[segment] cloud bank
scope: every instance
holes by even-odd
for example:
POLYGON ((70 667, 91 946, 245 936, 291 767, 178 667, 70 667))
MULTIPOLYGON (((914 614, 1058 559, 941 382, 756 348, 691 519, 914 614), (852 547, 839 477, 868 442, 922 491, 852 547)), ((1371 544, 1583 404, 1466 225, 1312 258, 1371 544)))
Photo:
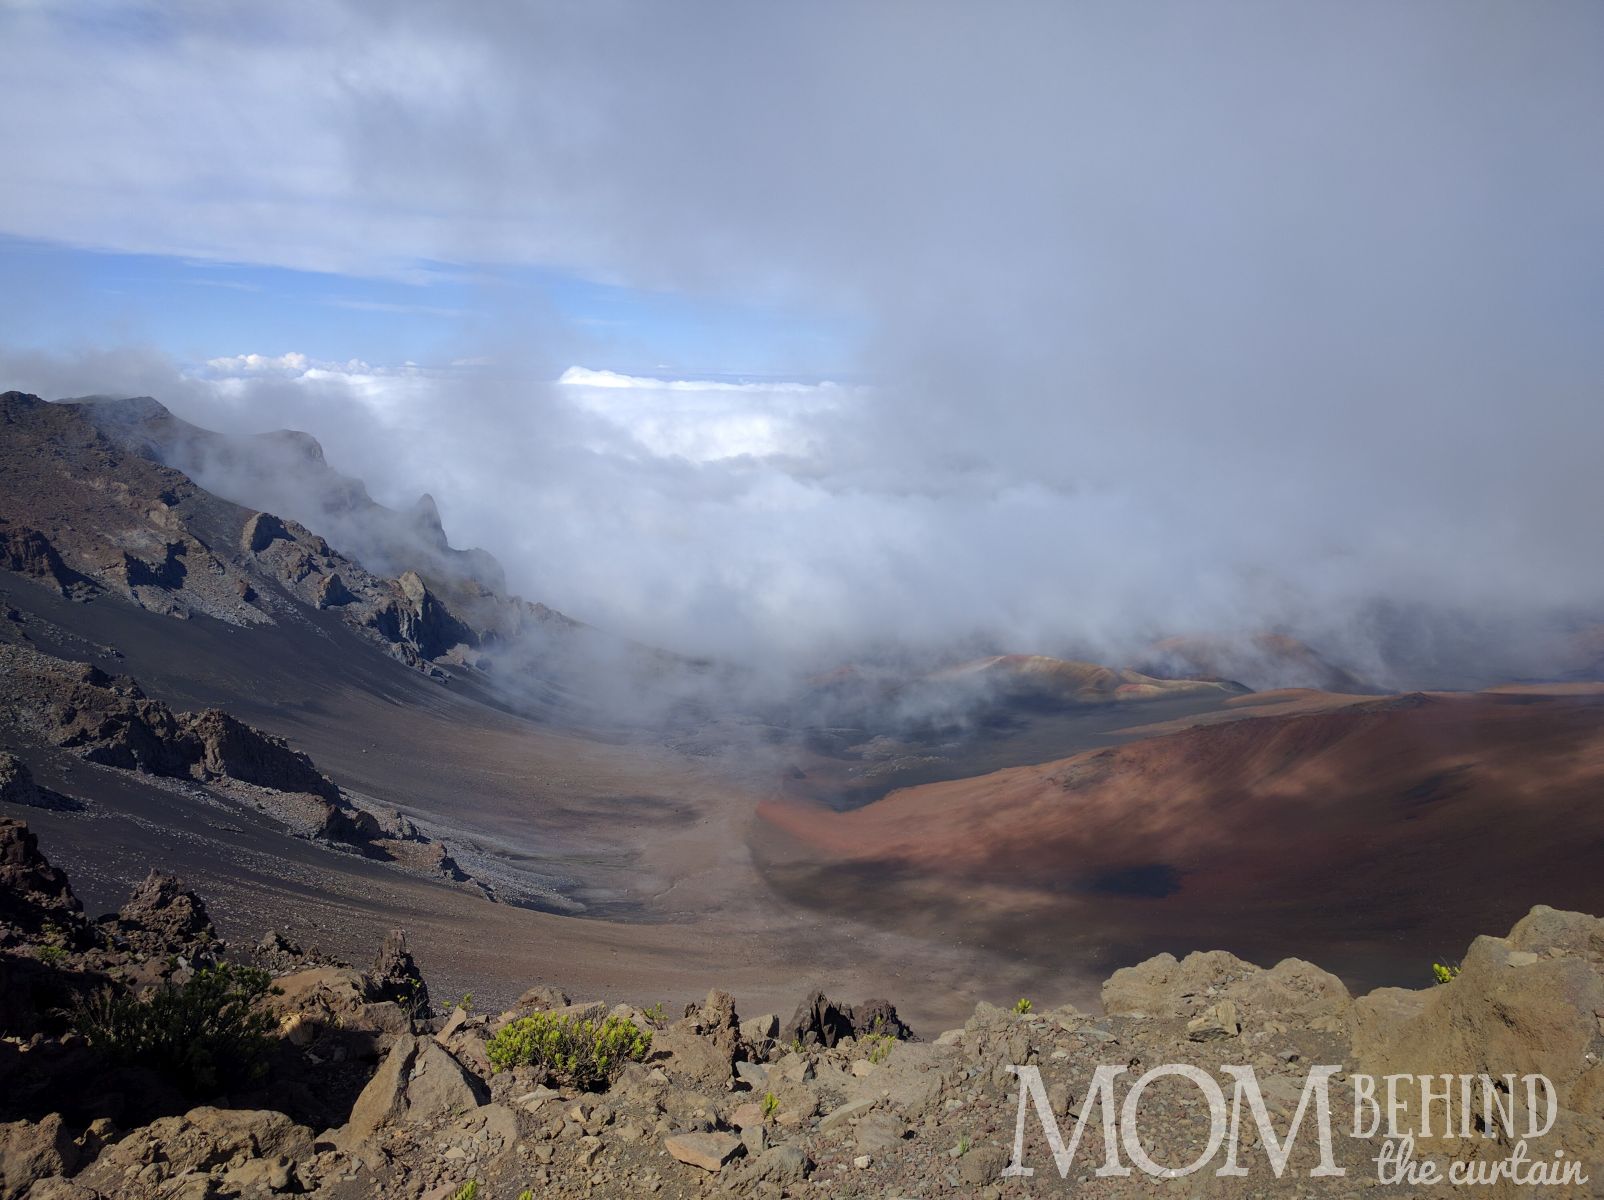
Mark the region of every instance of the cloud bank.
MULTIPOLYGON (((288 4, 16 9, 3 16, 23 104, 0 114, 0 143, 15 168, 0 209, 6 232, 79 244, 422 280, 486 263, 539 263, 626 285, 849 313, 865 332, 851 386, 693 385, 604 375, 592 341, 557 326, 462 331, 459 357, 501 365, 448 371, 291 362, 285 347, 219 347, 202 373, 134 355, 34 363, 53 391, 151 391, 200 423, 307 428, 381 497, 432 491, 454 536, 496 551, 517 587, 580 616, 679 649, 826 659, 893 643, 1118 652, 1167 631, 1283 627, 1379 657, 1378 612, 1430 610, 1455 629, 1500 630, 1599 615, 1604 573, 1598 542, 1604 252, 1603 9, 1443 2, 1396 6, 934 4, 662 5, 611 1, 587 5, 288 4)), ((26 365, 13 353, 7 381, 27 386, 26 365)))

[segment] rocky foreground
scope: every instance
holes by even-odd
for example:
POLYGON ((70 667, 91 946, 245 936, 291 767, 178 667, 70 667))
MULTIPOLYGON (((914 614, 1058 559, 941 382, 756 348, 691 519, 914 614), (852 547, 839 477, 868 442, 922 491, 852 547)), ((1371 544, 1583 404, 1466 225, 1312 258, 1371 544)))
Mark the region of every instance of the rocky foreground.
MULTIPOLYGON (((1103 1014, 980 1005, 964 1026, 921 1041, 885 1000, 849 1006, 812 993, 784 1023, 774 1015, 743 1017, 719 990, 673 1020, 658 1007, 577 1003, 551 989, 533 989, 502 1014, 477 1013, 469 997, 437 1010, 401 934, 391 935, 368 971, 333 962, 272 932, 249 949, 220 943, 201 899, 154 871, 122 910, 92 922, 22 822, 0 820, 0 1147, 0 1199, 91 1200, 100 1197, 410 1197, 658 1196, 1394 1195, 1415 1189, 1378 1180, 1378 1140, 1354 1137, 1344 1084, 1361 1074, 1545 1075, 1555 1090, 1551 1126, 1528 1146, 1531 1158, 1575 1162, 1591 1182, 1539 1189, 1502 1179, 1482 1193, 1596 1195, 1604 1164, 1604 920, 1538 907, 1505 938, 1479 937, 1449 983, 1419 991, 1386 989, 1354 999, 1336 976, 1294 959, 1265 970, 1222 952, 1160 957, 1115 973, 1103 987, 1103 1014), (1243 1176, 1216 1177, 1217 1160, 1180 1179, 1100 1173, 1106 1142, 1094 1114, 1063 1180, 1032 1109, 1023 1146, 1034 1177, 1007 1176, 1020 1104, 1013 1064, 1038 1067, 1046 1100, 1069 1137, 1100 1066, 1124 1067, 1119 1092, 1160 1064, 1193 1065, 1222 1080, 1224 1065, 1253 1066, 1273 1129, 1284 1137, 1313 1064, 1333 1064, 1334 1161, 1347 1175, 1309 1177, 1320 1156, 1310 1129, 1298 1138, 1282 1178, 1274 1176, 1261 1136, 1242 1130, 1243 1176), (163 1056, 139 1055, 111 1036, 200 993, 196 981, 262 981, 250 1004, 203 1014, 163 1056), (619 1053, 602 1062, 519 1056, 554 1028, 622 1031, 619 1053)), ((1210 1115, 1196 1088, 1173 1074, 1155 1079, 1120 1117, 1124 1160, 1187 1165, 1207 1142, 1210 1115)), ((1414 1154, 1443 1163, 1507 1160, 1521 1135, 1480 1113, 1453 1137, 1417 1138, 1414 1154)), ((1403 1122, 1418 1129, 1420 1110, 1406 1097, 1403 1122)))

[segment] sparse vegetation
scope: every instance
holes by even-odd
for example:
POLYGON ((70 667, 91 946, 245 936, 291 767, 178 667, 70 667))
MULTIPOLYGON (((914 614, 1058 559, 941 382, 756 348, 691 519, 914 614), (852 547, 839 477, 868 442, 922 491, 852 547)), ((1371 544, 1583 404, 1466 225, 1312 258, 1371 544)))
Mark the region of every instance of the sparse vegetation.
POLYGON ((1449 983, 1461 973, 1461 966, 1457 963, 1433 962, 1432 971, 1434 982, 1439 985, 1449 983))
POLYGON ((772 1092, 766 1092, 761 1103, 761 1110, 763 1121, 772 1121, 779 1108, 780 1104, 778 1097, 772 1092))
POLYGON ((613 1079, 626 1061, 642 1061, 651 1047, 652 1035, 625 1018, 611 1016, 599 1021, 537 1011, 506 1026, 491 1038, 485 1049, 495 1072, 519 1066, 542 1066, 559 1081, 591 1090, 598 1090, 613 1079))
POLYGON ((58 966, 66 960, 68 952, 65 947, 53 944, 40 945, 34 949, 33 956, 39 961, 51 966, 58 966))
POLYGON ((456 1003, 455 1007, 460 1009, 467 1013, 471 1013, 473 1009, 473 992, 466 992, 462 996, 456 1003))
POLYGON ((1019 1015, 1027 1015, 1033 1010, 1033 1004, 1031 1000, 1027 998, 1021 998, 1014 1004, 1014 1012, 1019 1015))
POLYGON ((967 1135, 961 1135, 957 1144, 958 1157, 961 1157, 967 1154, 971 1147, 971 1138, 967 1135))
POLYGON ((214 1093, 222 1084, 261 1078, 275 1027, 274 1018, 259 1005, 272 986, 267 971, 227 963, 197 972, 182 985, 164 984, 144 999, 106 989, 78 1003, 72 1014, 73 1027, 103 1055, 117 1062, 147 1066, 166 1075, 186 1091, 200 1095, 214 1093))
POLYGON ((457 1189, 451 1196, 450 1200, 477 1200, 479 1193, 479 1184, 477 1180, 470 1180, 457 1189))
POLYGON ((408 981, 404 986, 404 994, 396 1000, 412 1019, 417 1020, 426 1018, 430 1016, 427 992, 417 981, 408 981))
POLYGON ((518 1195, 517 1200, 534 1200, 534 1193, 532 1188, 524 1188, 518 1195))
POLYGON ((664 1004, 660 1001, 642 1010, 642 1014, 654 1028, 660 1029, 666 1026, 668 1019, 664 1004))
POLYGON ((897 1040, 889 1034, 879 1033, 864 1033, 859 1038, 860 1046, 865 1050, 868 1061, 875 1064, 883 1063, 890 1054, 897 1040))

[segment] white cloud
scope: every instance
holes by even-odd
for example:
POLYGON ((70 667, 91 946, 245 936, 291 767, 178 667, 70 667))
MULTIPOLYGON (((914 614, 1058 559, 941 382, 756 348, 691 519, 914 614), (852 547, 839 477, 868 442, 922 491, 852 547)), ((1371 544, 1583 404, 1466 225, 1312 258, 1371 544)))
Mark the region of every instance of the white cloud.
POLYGON ((636 441, 649 454, 703 463, 743 457, 807 457, 816 451, 813 430, 819 421, 862 391, 830 383, 806 384, 791 382, 735 382, 724 380, 658 379, 574 366, 564 371, 558 381, 563 394, 584 413, 598 417, 636 441))
POLYGON ((311 363, 306 355, 296 352, 288 352, 277 356, 253 353, 208 359, 207 366, 220 373, 237 372, 305 372, 311 363))
POLYGON ((0 14, 14 104, 0 108, 0 230, 77 244, 423 279, 472 263, 540 263, 631 286, 852 314, 867 331, 864 359, 844 366, 874 389, 564 373, 567 362, 618 363, 607 325, 575 331, 487 286, 484 309, 509 308, 494 333, 454 327, 439 359, 505 363, 470 373, 238 356, 190 381, 113 355, 89 355, 69 373, 80 391, 147 391, 239 424, 304 427, 329 443, 332 458, 390 495, 429 488, 465 535, 501 553, 524 590, 591 618, 670 645, 807 645, 982 632, 1013 649, 1174 627, 1298 621, 1352 629, 1375 598, 1511 613, 1600 604, 1604 350, 1595 304, 1604 268, 1604 176, 1592 114, 1604 109, 1604 5, 1370 5, 929 3, 431 4, 296 0, 261 6, 221 3, 145 9, 149 24, 79 22, 71 5, 0 14))

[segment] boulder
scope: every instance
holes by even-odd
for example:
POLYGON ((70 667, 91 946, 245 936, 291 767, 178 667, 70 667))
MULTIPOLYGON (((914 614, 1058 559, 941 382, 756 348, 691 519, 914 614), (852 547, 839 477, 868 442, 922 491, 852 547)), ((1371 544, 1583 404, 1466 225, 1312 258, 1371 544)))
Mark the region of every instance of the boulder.
POLYGON ((1230 1000, 1223 1000, 1207 1009, 1187 1023, 1187 1037, 1193 1041, 1207 1041, 1239 1037, 1242 1028, 1235 1003, 1230 1000))
POLYGON ((652 1056, 675 1081, 690 1087, 727 1089, 731 1083, 734 1059, 734 1046, 703 1035, 693 1021, 683 1020, 653 1035, 652 1056))
POLYGON ((481 1082, 464 1069, 455 1057, 433 1040, 408 1034, 398 1039, 358 1099, 340 1136, 341 1144, 354 1148, 369 1143, 380 1130, 394 1124, 421 1125, 476 1109, 487 1099, 481 1082))
POLYGON ((761 1183, 770 1184, 780 1188, 801 1182, 814 1170, 814 1162, 798 1147, 788 1144, 771 1147, 746 1164, 732 1182, 741 1188, 752 1188, 761 1183))
POLYGON ((163 1118, 133 1131, 104 1151, 75 1181, 111 1195, 123 1195, 128 1178, 154 1164, 157 1179, 171 1179, 191 1173, 236 1169, 255 1159, 299 1160, 312 1154, 312 1132, 278 1111, 199 1107, 181 1116, 163 1118))
MULTIPOLYGON (((1472 943, 1456 979, 1413 995, 1386 988, 1356 1000, 1350 1021, 1356 1069, 1377 1076, 1392 1074, 1544 1075, 1553 1083, 1561 1112, 1554 1131, 1543 1144, 1586 1155, 1604 1143, 1604 1077, 1598 1070, 1598 1050, 1604 1027, 1604 920, 1539 906, 1515 926, 1507 938, 1481 936, 1472 943)), ((1422 1140, 1421 1153, 1431 1153, 1434 1146, 1422 1140)))
POLYGON ((38 1122, 21 1121, 0 1125, 0 1200, 15 1200, 27 1194, 35 1181, 48 1177, 70 1174, 78 1164, 78 1147, 65 1129, 60 1114, 50 1114, 38 1122))
POLYGON ((727 1162, 742 1150, 742 1141, 732 1134, 722 1133, 692 1132, 664 1138, 664 1147, 670 1155, 679 1161, 713 1173, 719 1172, 727 1162))

